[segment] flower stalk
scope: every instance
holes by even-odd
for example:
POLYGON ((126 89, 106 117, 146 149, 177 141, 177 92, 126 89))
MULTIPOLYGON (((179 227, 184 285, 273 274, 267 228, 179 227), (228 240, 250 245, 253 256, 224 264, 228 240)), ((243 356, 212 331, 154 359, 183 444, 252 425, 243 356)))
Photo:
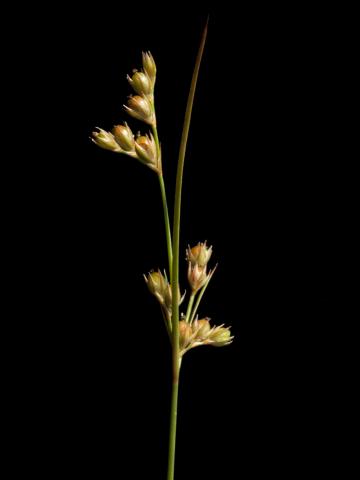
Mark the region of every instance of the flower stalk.
MULTIPOLYGON (((172 243, 170 222, 168 209, 166 192, 164 180, 162 171, 158 173, 158 178, 160 187, 163 209, 166 239, 168 259, 168 263, 170 276, 170 282, 172 277, 172 263, 173 259, 172 254, 172 243)), ((157 148, 158 156, 161 157, 161 149, 159 140, 157 127, 153 125, 152 130, 155 142, 157 148)))

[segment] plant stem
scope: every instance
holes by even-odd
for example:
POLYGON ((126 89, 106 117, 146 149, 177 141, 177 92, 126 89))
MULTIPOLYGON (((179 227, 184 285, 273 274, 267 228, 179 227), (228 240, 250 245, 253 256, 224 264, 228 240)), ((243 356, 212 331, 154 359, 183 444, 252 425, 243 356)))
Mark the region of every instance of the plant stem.
POLYGON ((190 318, 190 323, 192 323, 193 322, 197 311, 203 295, 205 291, 206 285, 206 283, 200 292, 199 297, 198 295, 197 301, 193 310, 192 314, 190 318))
POLYGON ((185 321, 188 322, 190 321, 190 318, 195 297, 195 293, 193 292, 192 292, 190 297, 189 300, 186 314, 185 321))
MULTIPOLYGON (((170 282, 172 275, 172 243, 170 225, 166 193, 165 185, 162 172, 162 167, 159 171, 158 176, 160 187, 161 195, 163 207, 164 218, 166 237, 168 259, 170 278, 170 282)), ((157 148, 158 158, 161 158, 161 152, 157 128, 156 126, 152 125, 152 130, 157 148)))
POLYGON ((179 152, 177 170, 174 210, 173 237, 173 263, 171 284, 172 288, 172 310, 173 314, 172 323, 172 360, 173 372, 172 395, 170 425, 168 475, 167 480, 174 480, 175 455, 176 437, 177 407, 178 387, 180 367, 179 344, 179 290, 178 286, 179 282, 179 252, 180 230, 181 195, 184 163, 188 136, 196 85, 207 34, 207 23, 206 23, 201 40, 196 60, 187 103, 180 147, 179 152))
POLYGON ((168 464, 168 471, 167 480, 174 480, 175 455, 176 438, 177 420, 177 410, 178 398, 179 382, 179 378, 177 381, 173 381, 172 386, 171 410, 170 427, 169 449, 168 464))
POLYGON ((160 186, 162 200, 164 217, 166 237, 167 248, 170 279, 171 282, 172 274, 172 241, 171 237, 170 224, 168 210, 166 194, 164 181, 162 173, 158 175, 160 186))
POLYGON ((209 283, 216 269, 216 266, 209 275, 207 280, 206 282, 200 291, 194 308, 191 315, 190 319, 190 323, 192 323, 194 319, 196 314, 202 298, 209 283))

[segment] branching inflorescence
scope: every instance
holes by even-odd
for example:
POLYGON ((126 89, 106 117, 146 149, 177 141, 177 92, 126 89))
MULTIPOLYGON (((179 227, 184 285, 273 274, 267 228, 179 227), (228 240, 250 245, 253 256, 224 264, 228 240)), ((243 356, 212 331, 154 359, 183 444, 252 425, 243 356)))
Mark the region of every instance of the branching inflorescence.
MULTIPOLYGON (((172 250, 172 237, 174 245, 179 243, 178 236, 180 225, 180 204, 181 189, 176 188, 175 204, 179 209, 178 215, 174 218, 173 236, 171 232, 162 167, 161 149, 158 136, 154 98, 154 92, 156 77, 156 66, 152 55, 148 52, 142 54, 142 70, 133 72, 133 76, 126 76, 136 95, 130 96, 124 108, 129 115, 149 125, 152 130, 147 133, 134 135, 127 123, 114 126, 111 132, 98 128, 92 135, 92 141, 102 148, 134 158, 158 174, 163 206, 168 258, 169 275, 159 270, 148 273, 144 278, 150 292, 158 301, 173 350, 173 391, 170 427, 169 460, 168 480, 172 480, 174 475, 177 400, 179 371, 184 354, 192 348, 203 345, 210 345, 218 347, 230 344, 233 339, 230 332, 230 328, 223 325, 211 326, 209 317, 199 319, 198 308, 207 287, 216 269, 208 270, 208 264, 212 255, 212 247, 208 247, 206 243, 200 243, 186 250, 187 274, 190 291, 186 310, 179 315, 179 306, 183 304, 186 294, 181 295, 177 277, 173 279, 173 269, 178 274, 178 252, 172 250), (177 302, 173 301, 176 296, 177 302)), ((196 64, 186 112, 182 144, 180 148, 179 162, 184 159, 187 137, 196 82, 206 35, 205 29, 196 64)), ((177 184, 182 182, 182 165, 178 172, 177 184)))

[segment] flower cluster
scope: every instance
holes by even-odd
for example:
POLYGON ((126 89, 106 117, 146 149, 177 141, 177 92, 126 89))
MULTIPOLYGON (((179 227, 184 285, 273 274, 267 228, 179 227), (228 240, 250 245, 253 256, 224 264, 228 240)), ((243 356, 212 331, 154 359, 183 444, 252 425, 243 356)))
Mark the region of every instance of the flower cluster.
MULTIPOLYGON (((132 76, 128 75, 127 79, 135 94, 128 97, 127 105, 124 105, 125 111, 134 118, 145 123, 151 127, 151 132, 144 134, 139 133, 135 136, 126 122, 121 125, 115 125, 110 132, 100 128, 92 133, 92 141, 101 148, 126 155, 136 159, 158 173, 162 179, 162 170, 161 151, 157 131, 154 98, 154 91, 156 79, 156 64, 150 52, 142 52, 142 69, 133 71, 132 76)), ((208 247, 206 241, 186 249, 186 259, 188 264, 187 277, 190 288, 190 294, 186 314, 181 313, 179 324, 179 347, 181 356, 190 349, 200 345, 224 346, 232 342, 232 338, 229 327, 219 326, 210 327, 209 318, 198 319, 197 312, 202 297, 216 269, 208 270, 208 264, 212 254, 212 246, 208 247)), ((169 282, 165 272, 159 270, 151 272, 144 277, 149 290, 156 298, 160 305, 170 338, 173 327, 171 278, 169 282)), ((165 217, 169 226, 169 220, 165 199, 164 207, 165 217)), ((179 288, 179 306, 183 301, 186 293, 181 297, 179 288)), ((171 242, 170 244, 169 265, 171 261, 171 242)))
POLYGON ((181 320, 179 326, 179 336, 180 354, 181 356, 189 350, 195 347, 203 345, 210 345, 218 347, 225 346, 231 343, 234 337, 230 334, 230 327, 224 327, 224 325, 211 327, 209 318, 199 319, 201 320, 195 319, 194 323, 189 323, 184 320, 181 320))
MULTIPOLYGON (((161 174, 161 153, 160 148, 152 133, 143 135, 139 133, 135 136, 126 122, 122 125, 117 125, 109 132, 101 128, 98 129, 92 133, 92 141, 101 148, 126 155, 135 158, 156 172, 161 174)), ((156 78, 156 64, 150 52, 142 53, 142 60, 143 70, 139 71, 135 70, 132 76, 127 76, 128 82, 137 95, 130 95, 127 103, 124 107, 126 112, 133 117, 151 126, 154 132, 156 129, 156 118, 154 102, 154 90, 156 78)))
MULTIPOLYGON (((212 254, 212 247, 208 247, 205 241, 191 248, 189 246, 186 252, 186 258, 188 262, 188 279, 191 290, 191 296, 189 301, 186 315, 182 314, 179 324, 179 346, 181 358, 188 350, 201 345, 224 346, 230 344, 234 338, 230 332, 230 327, 218 326, 210 326, 210 319, 206 317, 201 319, 196 316, 196 312, 203 294, 215 270, 214 269, 207 272, 207 266, 212 254), (198 300, 195 307, 192 306, 196 296, 198 300)), ((145 280, 150 291, 157 299, 161 306, 169 333, 172 331, 172 301, 171 286, 167 279, 166 274, 164 276, 159 270, 144 276, 145 280)), ((179 305, 184 301, 185 293, 180 299, 180 291, 179 293, 179 305)))

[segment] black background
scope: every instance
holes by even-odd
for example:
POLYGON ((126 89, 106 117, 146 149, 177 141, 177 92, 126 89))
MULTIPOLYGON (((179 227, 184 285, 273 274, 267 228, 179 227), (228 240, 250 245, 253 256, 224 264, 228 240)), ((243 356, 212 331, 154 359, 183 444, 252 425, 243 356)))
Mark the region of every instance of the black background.
POLYGON ((326 333, 336 303, 332 293, 334 230, 339 184, 336 180, 335 159, 339 147, 332 133, 333 112, 328 101, 333 83, 338 31, 325 12, 308 9, 243 8, 236 12, 208 7, 197 11, 176 7, 161 11, 105 5, 77 12, 59 7, 48 13, 39 36, 31 35, 31 59, 23 51, 22 70, 34 69, 30 111, 40 126, 31 132, 31 160, 17 165, 17 179, 22 186, 20 229, 27 240, 21 254, 25 292, 22 306, 35 318, 23 331, 25 343, 31 337, 31 352, 22 368, 23 393, 27 407, 20 401, 25 445, 36 445, 27 461, 30 469, 51 478, 59 473, 108 478, 165 478, 170 394, 170 348, 157 304, 147 291, 141 274, 166 265, 166 253, 158 182, 154 173, 134 161, 97 148, 88 139, 95 125, 108 129, 126 119, 136 132, 145 126, 127 117, 121 106, 131 92, 125 75, 141 65, 141 51, 150 50, 157 62, 156 105, 169 203, 172 209, 177 155, 188 90, 203 24, 210 11, 209 35, 199 79, 185 166, 181 239, 182 262, 181 285, 186 288, 185 247, 207 239, 214 249, 212 262, 220 264, 199 312, 232 327, 235 342, 225 349, 197 348, 185 356, 182 370, 177 451, 177 478, 252 478, 267 473, 282 478, 306 473, 315 459, 317 467, 330 460, 328 448, 332 433, 329 423, 327 350, 326 333))

